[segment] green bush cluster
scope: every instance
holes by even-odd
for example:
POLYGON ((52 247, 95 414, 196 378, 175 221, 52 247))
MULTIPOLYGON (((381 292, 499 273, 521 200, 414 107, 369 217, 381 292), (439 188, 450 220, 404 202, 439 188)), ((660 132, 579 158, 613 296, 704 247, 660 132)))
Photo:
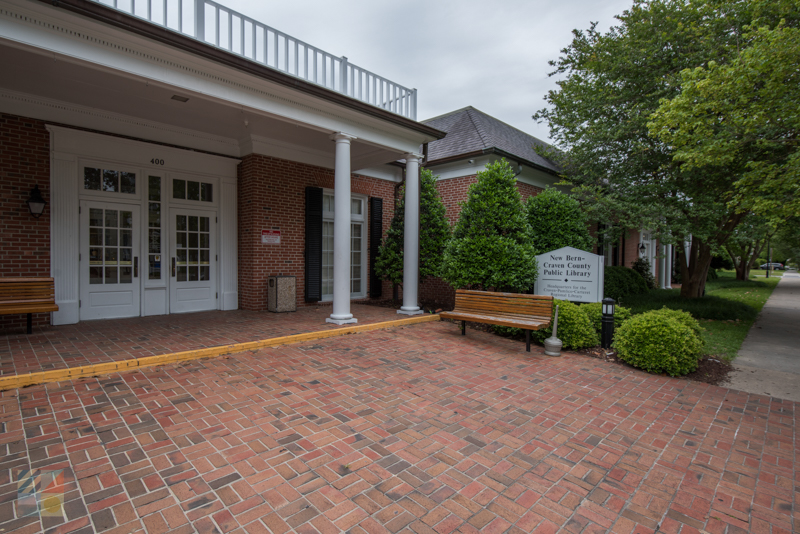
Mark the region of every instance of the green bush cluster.
MULTIPOLYGON (((558 327, 556 335, 562 342, 564 349, 579 349, 598 345, 600 341, 598 332, 594 328, 587 314, 581 309, 582 307, 568 301, 563 301, 555 299, 553 307, 553 315, 554 317, 556 304, 559 306, 558 327)), ((532 337, 541 343, 552 334, 552 317, 551 324, 546 328, 534 332, 532 337)))
POLYGON ((527 219, 531 227, 534 245, 538 253, 543 253, 569 246, 578 249, 590 252, 595 242, 589 231, 588 218, 585 211, 577 199, 554 188, 549 187, 537 195, 528 198, 525 205, 527 219))
POLYGON ((672 376, 681 376, 696 370, 703 346, 699 324, 686 312, 664 308, 636 315, 625 321, 616 333, 612 347, 616 350, 619 358, 633 366, 654 373, 666 373, 672 376))
POLYGON ((648 292, 648 288, 644 279, 640 274, 632 269, 620 266, 613 266, 611 267, 605 267, 604 296, 618 301, 623 298, 633 295, 643 294, 648 292))
MULTIPOLYGON (((595 330, 599 333, 601 333, 602 325, 602 303, 589 303, 580 305, 580 309, 586 314, 595 330)), ((620 327, 623 323, 631 317, 631 309, 617 305, 615 308, 614 320, 615 330, 620 327)))
POLYGON ((642 276, 648 289, 657 289, 657 283, 652 273, 652 266, 648 259, 641 257, 633 262, 631 269, 635 271, 642 276))

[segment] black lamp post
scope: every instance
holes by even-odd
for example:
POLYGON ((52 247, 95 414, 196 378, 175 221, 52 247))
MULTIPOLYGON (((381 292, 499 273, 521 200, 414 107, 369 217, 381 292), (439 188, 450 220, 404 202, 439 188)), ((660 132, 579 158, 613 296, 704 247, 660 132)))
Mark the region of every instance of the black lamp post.
POLYGON ((611 298, 605 298, 602 300, 601 339, 601 346, 605 349, 610 349, 613 337, 614 329, 615 300, 611 298))
POLYGON ((31 215, 38 219, 42 214, 47 203, 42 196, 37 184, 31 191, 29 199, 26 202, 28 205, 31 215))

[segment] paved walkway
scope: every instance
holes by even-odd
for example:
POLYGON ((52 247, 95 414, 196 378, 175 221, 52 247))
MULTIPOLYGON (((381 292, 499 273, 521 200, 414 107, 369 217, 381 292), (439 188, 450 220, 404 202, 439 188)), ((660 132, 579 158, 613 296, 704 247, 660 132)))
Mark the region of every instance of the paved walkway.
POLYGON ((463 338, 455 324, 440 322, 265 349, 229 356, 0 393, 0 532, 52 532, 300 532, 402 533, 501 532, 739 533, 744 532, 788 533, 800 530, 800 511, 796 403, 698 383, 647 374, 576 354, 549 360, 537 349, 526 355, 523 344, 472 330, 463 338), (59 500, 52 501, 54 517, 24 516, 26 503, 17 499, 19 471, 32 469, 46 481, 46 471, 64 470, 64 482, 49 493, 64 492, 63 519, 59 500))
MULTIPOLYGON (((332 311, 330 306, 299 308, 297 312, 285 313, 234 311, 218 311, 148 317, 86 321, 77 324, 37 329, 30 335, 20 334, 0 335, 0 376, 68 368, 158 355, 203 348, 267 339, 310 332, 341 328, 325 321, 332 311)), ((396 313, 393 309, 354 304, 350 308, 360 325, 395 320, 408 317, 396 313)))
POLYGON ((727 386, 738 390, 800 402, 800 275, 795 272, 786 272, 765 305, 755 323, 749 332, 733 364, 734 370, 727 386))

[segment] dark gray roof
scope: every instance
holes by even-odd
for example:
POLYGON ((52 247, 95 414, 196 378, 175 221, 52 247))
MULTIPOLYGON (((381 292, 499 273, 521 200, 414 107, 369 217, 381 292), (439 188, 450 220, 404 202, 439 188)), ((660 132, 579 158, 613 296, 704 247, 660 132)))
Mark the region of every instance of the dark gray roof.
POLYGON ((435 164, 436 160, 452 160, 462 155, 466 156, 481 151, 495 151, 508 156, 519 159, 541 169, 555 173, 561 171, 556 163, 540 155, 534 150, 534 146, 550 147, 550 145, 470 106, 420 122, 448 133, 447 137, 428 143, 428 161, 435 164))

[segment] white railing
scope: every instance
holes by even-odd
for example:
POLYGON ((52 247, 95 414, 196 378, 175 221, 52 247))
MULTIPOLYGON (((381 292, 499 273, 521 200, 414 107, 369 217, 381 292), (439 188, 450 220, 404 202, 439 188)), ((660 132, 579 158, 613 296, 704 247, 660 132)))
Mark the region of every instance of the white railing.
POLYGON ((347 58, 335 56, 226 7, 212 0, 92 0, 102 4, 212 45, 255 62, 411 119, 416 120, 416 89, 410 89, 348 62, 347 58))

